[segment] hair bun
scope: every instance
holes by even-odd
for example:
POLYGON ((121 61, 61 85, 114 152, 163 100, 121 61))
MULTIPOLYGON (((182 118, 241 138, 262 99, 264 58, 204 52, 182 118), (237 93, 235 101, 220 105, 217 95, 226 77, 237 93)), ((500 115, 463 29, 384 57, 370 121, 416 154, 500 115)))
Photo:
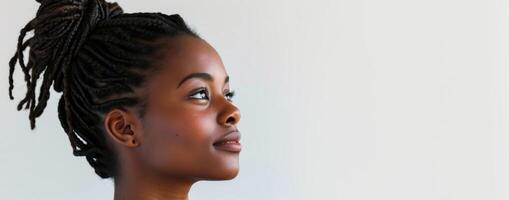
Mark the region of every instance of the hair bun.
MULTIPOLYGON (((40 5, 35 18, 28 22, 21 30, 18 40, 16 53, 11 59, 9 63, 10 68, 9 83, 10 83, 9 92, 10 99, 14 99, 12 94, 13 84, 12 72, 17 61, 25 74, 25 79, 28 89, 24 99, 17 105, 19 111, 26 102, 25 110, 30 106, 31 114, 31 120, 40 115, 45 105, 45 101, 50 97, 48 92, 41 93, 39 100, 43 104, 35 106, 35 89, 39 76, 45 71, 44 76, 44 80, 41 90, 45 90, 50 87, 51 83, 56 82, 53 86, 56 92, 60 92, 64 91, 63 80, 67 73, 67 68, 71 65, 72 61, 85 41, 89 33, 99 21, 114 17, 123 13, 121 7, 116 3, 109 3, 103 0, 36 0, 40 5), (25 65, 23 51, 30 46, 29 59, 25 65), (33 31, 33 36, 25 41, 23 40, 29 31, 33 31)), ((33 128, 35 122, 31 122, 33 128)))
POLYGON ((41 3, 35 19, 31 23, 34 30, 34 37, 40 36, 39 38, 51 39, 54 41, 45 41, 48 42, 59 41, 63 39, 67 39, 67 41, 75 41, 72 39, 80 39, 89 32, 99 21, 107 19, 123 12, 120 6, 116 3, 110 3, 103 0, 36 0, 41 3))
MULTIPOLYGON (((122 8, 116 3, 110 3, 103 0, 36 0, 41 3, 35 19, 28 24, 25 31, 34 30, 34 44, 30 45, 33 50, 32 52, 40 64, 47 64, 49 69, 51 67, 57 68, 51 72, 62 72, 70 63, 81 47, 84 43, 88 34, 99 21, 107 19, 123 13, 122 8)), ((58 92, 63 91, 62 84, 63 73, 55 73, 55 80, 54 89, 58 92)))
POLYGON ((120 6, 116 2, 110 3, 103 0, 35 0, 41 4, 37 12, 36 21, 39 21, 41 25, 51 24, 53 22, 61 22, 65 23, 74 22, 80 22, 73 25, 84 28, 93 27, 98 21, 106 19, 122 13, 123 12, 120 6))

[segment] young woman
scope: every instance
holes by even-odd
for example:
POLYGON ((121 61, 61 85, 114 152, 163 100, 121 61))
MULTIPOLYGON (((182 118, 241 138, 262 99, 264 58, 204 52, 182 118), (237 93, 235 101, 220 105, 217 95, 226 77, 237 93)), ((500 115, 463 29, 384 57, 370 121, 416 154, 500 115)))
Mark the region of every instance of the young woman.
POLYGON ((193 184, 201 180, 229 180, 237 176, 239 170, 240 134, 237 125, 240 119, 240 110, 231 102, 234 94, 229 85, 229 77, 216 50, 190 29, 178 14, 168 15, 160 13, 124 13, 117 3, 109 3, 102 0, 39 0, 40 6, 35 17, 21 31, 16 52, 10 62, 9 95, 13 99, 13 72, 18 62, 27 84, 27 93, 18 105, 17 110, 28 109, 31 129, 35 129, 35 119, 42 114, 50 95, 51 86, 57 92, 63 92, 58 104, 59 120, 70 141, 74 156, 84 156, 100 178, 113 178, 115 187, 114 200, 166 199, 188 199, 188 192, 193 184), (43 78, 36 104, 35 90, 38 78, 43 78), (25 48, 29 48, 28 62, 23 61, 25 48), (25 35, 33 30, 33 36, 25 40, 25 35))

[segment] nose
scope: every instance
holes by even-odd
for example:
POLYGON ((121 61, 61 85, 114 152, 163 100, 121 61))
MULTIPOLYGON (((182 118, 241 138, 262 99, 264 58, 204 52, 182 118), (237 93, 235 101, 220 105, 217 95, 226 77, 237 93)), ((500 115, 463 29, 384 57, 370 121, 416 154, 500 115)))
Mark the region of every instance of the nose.
POLYGON ((222 112, 218 118, 219 122, 218 123, 222 125, 227 127, 236 125, 239 121, 241 116, 240 114, 240 110, 234 105, 232 103, 228 102, 224 108, 223 112, 222 112))

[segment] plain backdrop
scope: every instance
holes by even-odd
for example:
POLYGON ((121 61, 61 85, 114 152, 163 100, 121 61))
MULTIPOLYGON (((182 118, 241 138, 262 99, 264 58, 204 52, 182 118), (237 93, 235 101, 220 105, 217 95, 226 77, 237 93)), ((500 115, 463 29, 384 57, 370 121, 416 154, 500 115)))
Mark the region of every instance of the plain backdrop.
MULTIPOLYGON (((219 52, 231 77, 231 87, 238 93, 234 100, 243 114, 238 127, 243 135, 239 175, 231 181, 199 181, 191 190, 190 200, 309 200, 313 199, 356 200, 508 200, 509 193, 509 1, 501 0, 265 0, 248 1, 242 0, 195 1, 189 0, 117 0, 126 12, 162 12, 168 14, 178 13, 219 52)), ((44 113, 37 121, 37 129, 30 131, 27 110, 17 111, 16 106, 25 94, 26 88, 20 68, 16 66, 14 91, 15 101, 10 101, 8 95, 8 60, 13 55, 19 31, 35 14, 38 4, 34 0, 2 1, 0 5, 1 38, 0 61, 3 67, 0 71, 1 110, 0 159, 0 199, 23 200, 51 199, 56 200, 113 199, 112 180, 100 180, 83 157, 74 157, 68 140, 57 118, 57 101, 61 94, 53 91, 44 113)))

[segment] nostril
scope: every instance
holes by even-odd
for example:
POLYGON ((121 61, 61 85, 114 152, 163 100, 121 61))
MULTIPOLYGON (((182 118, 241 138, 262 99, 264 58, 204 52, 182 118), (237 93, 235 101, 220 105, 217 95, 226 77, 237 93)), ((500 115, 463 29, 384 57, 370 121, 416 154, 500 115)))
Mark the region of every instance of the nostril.
POLYGON ((234 124, 235 122, 235 118, 233 117, 229 117, 226 122, 226 123, 230 124, 234 124))

